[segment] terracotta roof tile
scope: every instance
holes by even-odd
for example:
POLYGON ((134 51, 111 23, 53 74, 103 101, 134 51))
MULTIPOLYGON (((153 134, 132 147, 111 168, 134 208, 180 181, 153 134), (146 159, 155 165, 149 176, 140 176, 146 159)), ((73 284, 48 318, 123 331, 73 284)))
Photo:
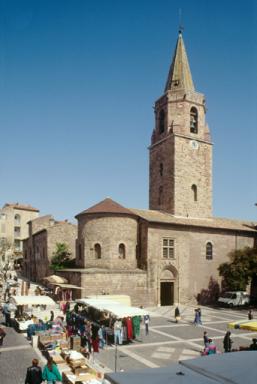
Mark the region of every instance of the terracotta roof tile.
POLYGON ((35 208, 30 205, 21 204, 17 202, 18 203, 7 203, 4 205, 4 209, 6 207, 10 207, 15 209, 31 211, 39 212, 39 209, 35 208))
POLYGON ((123 214, 128 215, 135 216, 135 213, 119 204, 111 199, 107 198, 93 206, 88 209, 83 211, 74 217, 77 217, 84 214, 104 213, 123 214))
POLYGON ((256 232, 257 223, 253 222, 223 218, 218 218, 214 217, 208 218, 179 217, 173 215, 165 212, 152 210, 145 210, 133 209, 131 208, 130 210, 140 217, 150 222, 165 224, 171 224, 188 226, 205 227, 218 229, 237 230, 243 231, 256 232))

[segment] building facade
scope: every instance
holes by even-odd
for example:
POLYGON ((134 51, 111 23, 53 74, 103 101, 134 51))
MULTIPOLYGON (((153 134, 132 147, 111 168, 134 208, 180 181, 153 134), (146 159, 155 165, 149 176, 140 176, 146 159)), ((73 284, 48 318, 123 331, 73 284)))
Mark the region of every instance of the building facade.
POLYGON ((23 255, 24 259, 23 264, 23 275, 29 279, 38 282, 43 278, 53 273, 50 268, 51 260, 56 249, 56 243, 66 243, 71 254, 70 259, 75 258, 75 248, 77 232, 77 226, 66 221, 57 221, 50 215, 46 215, 33 220, 29 221, 28 225, 29 229, 29 235, 23 242, 23 255))
POLYGON ((201 297, 202 292, 209 290, 211 296, 213 287, 220 283, 217 267, 228 259, 228 254, 232 251, 247 246, 252 247, 257 236, 256 223, 212 217, 212 144, 209 129, 205 119, 206 109, 204 95, 195 90, 182 36, 180 32, 163 95, 155 102, 155 124, 149 149, 149 210, 129 209, 108 198, 77 215, 78 227, 76 258, 76 268, 58 271, 72 283, 84 287, 86 295, 109 294, 130 294, 133 304, 147 306, 194 302, 201 297))
POLYGON ((38 217, 39 213, 38 209, 31 206, 17 203, 6 203, 0 211, 0 242, 2 246, 7 251, 2 253, 2 265, 8 262, 9 259, 22 254, 22 240, 28 236, 28 221, 32 220, 38 217))

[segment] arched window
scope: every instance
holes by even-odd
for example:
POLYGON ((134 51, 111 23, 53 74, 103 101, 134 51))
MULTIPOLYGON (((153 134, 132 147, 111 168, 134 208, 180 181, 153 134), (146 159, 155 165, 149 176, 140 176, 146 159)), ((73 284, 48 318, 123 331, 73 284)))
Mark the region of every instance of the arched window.
POLYGON ((196 108, 194 107, 192 107, 190 111, 190 132, 193 133, 197 134, 198 132, 198 112, 196 108))
POLYGON ((213 258, 213 244, 211 242, 207 242, 206 247, 206 259, 208 260, 212 260, 213 258))
POLYGON ((159 188, 159 192, 158 203, 160 205, 164 202, 162 201, 163 199, 163 188, 161 185, 159 188))
POLYGON ((94 246, 94 251, 96 260, 97 259, 101 259, 101 245, 98 243, 97 242, 94 246))
POLYGON ((160 163, 159 170, 160 176, 163 176, 163 163, 160 163))
POLYGON ((160 134, 164 132, 165 128, 165 111, 162 109, 159 114, 159 132, 160 134))
POLYGON ((120 245, 119 243, 119 250, 118 248, 119 254, 119 258, 121 259, 125 259, 126 257, 126 251, 125 246, 122 242, 120 245))
POLYGON ((197 187, 194 183, 191 187, 191 188, 193 195, 193 201, 195 201, 196 203, 197 199, 197 187))
POLYGON ((18 214, 17 213, 14 217, 15 223, 15 225, 20 225, 21 219, 20 215, 18 214))

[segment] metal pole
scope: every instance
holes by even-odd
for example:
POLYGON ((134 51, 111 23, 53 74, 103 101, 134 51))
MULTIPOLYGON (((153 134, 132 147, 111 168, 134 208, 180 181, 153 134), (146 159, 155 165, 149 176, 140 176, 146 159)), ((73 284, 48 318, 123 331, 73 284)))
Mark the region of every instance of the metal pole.
POLYGON ((117 339, 115 336, 115 372, 117 372, 117 339))

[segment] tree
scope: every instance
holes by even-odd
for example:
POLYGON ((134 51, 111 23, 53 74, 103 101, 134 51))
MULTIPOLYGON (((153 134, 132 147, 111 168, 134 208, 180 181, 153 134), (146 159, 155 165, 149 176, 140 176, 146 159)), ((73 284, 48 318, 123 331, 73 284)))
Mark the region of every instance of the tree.
POLYGON ((51 261, 51 265, 50 267, 55 270, 63 268, 69 266, 70 259, 71 253, 67 244, 65 243, 56 243, 56 248, 54 252, 53 251, 53 256, 51 261))
POLYGON ((14 246, 9 240, 5 238, 1 238, 0 241, 0 265, 2 268, 8 264, 10 260, 13 256, 14 252, 14 246))
POLYGON ((239 250, 232 251, 229 255, 230 262, 222 263, 218 268, 220 276, 222 276, 223 280, 223 287, 228 290, 245 290, 247 286, 257 274, 257 249, 255 248, 246 247, 246 248, 239 250))

